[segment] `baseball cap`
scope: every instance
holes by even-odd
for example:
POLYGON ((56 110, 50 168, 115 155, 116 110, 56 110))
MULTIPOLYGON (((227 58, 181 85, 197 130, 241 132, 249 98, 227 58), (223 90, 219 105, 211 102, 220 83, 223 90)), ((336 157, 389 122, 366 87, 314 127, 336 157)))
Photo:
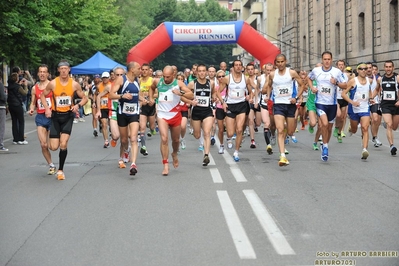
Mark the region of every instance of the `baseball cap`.
POLYGON ((348 66, 348 67, 345 68, 346 71, 352 71, 352 68, 348 66))
POLYGON ((94 78, 100 78, 100 76, 101 75, 98 74, 94 75, 94 78))
POLYGON ((109 78, 110 76, 109 72, 103 72, 101 76, 101 78, 109 78))

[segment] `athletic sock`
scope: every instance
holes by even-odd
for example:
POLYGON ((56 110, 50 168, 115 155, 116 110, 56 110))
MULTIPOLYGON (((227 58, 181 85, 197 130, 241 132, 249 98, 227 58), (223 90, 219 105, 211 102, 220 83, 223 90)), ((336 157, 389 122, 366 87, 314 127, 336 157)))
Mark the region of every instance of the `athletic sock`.
POLYGON ((269 128, 265 128, 264 131, 264 137, 267 145, 271 144, 270 143, 270 133, 269 128))
POLYGON ((63 168, 67 155, 67 149, 64 150, 60 149, 59 156, 59 170, 61 170, 62 172, 63 168))

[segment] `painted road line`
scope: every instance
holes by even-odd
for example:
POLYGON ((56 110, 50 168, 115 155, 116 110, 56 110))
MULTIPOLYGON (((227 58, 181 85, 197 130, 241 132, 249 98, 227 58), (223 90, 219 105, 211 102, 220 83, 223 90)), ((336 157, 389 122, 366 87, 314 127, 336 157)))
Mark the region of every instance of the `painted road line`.
POLYGON ((211 154, 211 153, 208 154, 210 161, 211 162, 207 165, 216 165, 214 160, 211 154))
POLYGON ((234 243, 236 247, 238 254, 241 259, 256 259, 256 255, 251 243, 249 240, 247 235, 245 231, 234 207, 227 192, 228 191, 219 191, 218 189, 217 193, 223 213, 230 232, 234 243))
MULTIPOLYGON (((226 148, 224 152, 222 155, 226 162, 230 167, 230 169, 233 175, 237 182, 247 182, 247 180, 237 164, 238 163, 234 161, 232 157, 227 151, 227 149, 226 148)), ((220 144, 218 138, 215 138, 216 142, 215 141, 215 145, 219 146, 220 144)))
POLYGON ((261 200, 254 190, 243 190, 243 194, 244 193, 251 207, 259 221, 261 225, 264 230, 277 253, 281 255, 294 255, 295 253, 286 239, 280 230, 270 214, 261 200))
POLYGON ((221 176, 217 168, 210 168, 210 173, 212 177, 214 183, 223 183, 222 177, 221 176))

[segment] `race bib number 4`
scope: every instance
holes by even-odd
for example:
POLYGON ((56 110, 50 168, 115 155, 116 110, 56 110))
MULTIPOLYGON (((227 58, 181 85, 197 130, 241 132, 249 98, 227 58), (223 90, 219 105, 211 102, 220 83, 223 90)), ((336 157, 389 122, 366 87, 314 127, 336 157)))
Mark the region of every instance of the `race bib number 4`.
MULTIPOLYGON (((41 99, 38 99, 37 101, 37 105, 39 110, 45 110, 45 109, 42 103, 41 99)), ((47 105, 50 109, 51 107, 51 102, 50 98, 45 98, 45 99, 47 103, 47 105)))
POLYGON ((204 107, 208 107, 209 105, 209 97, 201 96, 196 96, 197 104, 197 106, 204 107))
POLYGON ((139 110, 138 105, 137 103, 127 103, 125 102, 123 106, 123 108, 122 112, 125 114, 131 115, 135 114, 139 114, 139 110))
POLYGON ((386 100, 393 100, 391 101, 395 100, 395 93, 397 92, 393 91, 383 91, 383 99, 386 100))
POLYGON ((71 106, 72 103, 71 98, 70 96, 57 96, 56 98, 57 106, 60 107, 66 107, 71 106))
POLYGON ((161 102, 172 102, 173 100, 173 94, 172 90, 169 90, 165 92, 161 92, 160 91, 158 100, 161 102))

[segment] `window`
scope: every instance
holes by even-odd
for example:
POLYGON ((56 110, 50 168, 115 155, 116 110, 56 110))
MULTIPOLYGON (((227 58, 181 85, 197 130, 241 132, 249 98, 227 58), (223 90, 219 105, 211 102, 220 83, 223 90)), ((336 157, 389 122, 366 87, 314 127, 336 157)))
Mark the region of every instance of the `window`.
POLYGON ((321 30, 318 30, 317 33, 317 54, 320 55, 321 55, 322 51, 321 50, 322 45, 321 44, 322 41, 321 36, 321 30))
POLYGON ((399 29, 398 15, 399 17, 398 8, 398 0, 391 0, 389 8, 390 10, 390 17, 389 15, 390 23, 390 36, 391 42, 398 42, 399 40, 399 32, 398 27, 399 29))
POLYGON ((365 49, 365 17, 363 12, 359 14, 358 28, 359 40, 359 48, 361 49, 365 49))
POLYGON ((338 56, 341 52, 341 48, 340 46, 341 40, 340 28, 340 24, 338 21, 335 25, 335 43, 336 53, 338 56))

